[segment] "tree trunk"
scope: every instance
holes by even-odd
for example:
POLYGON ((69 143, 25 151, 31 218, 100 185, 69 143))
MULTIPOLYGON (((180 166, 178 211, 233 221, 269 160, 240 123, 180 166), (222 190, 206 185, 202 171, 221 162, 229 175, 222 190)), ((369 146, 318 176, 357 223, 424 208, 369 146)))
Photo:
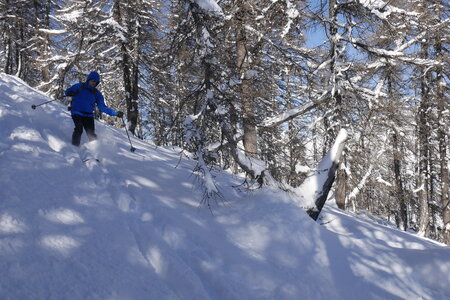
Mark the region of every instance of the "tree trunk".
MULTIPOLYGON (((45 60, 44 65, 40 66, 42 77, 43 82, 48 83, 50 80, 51 76, 49 67, 49 63, 47 61, 49 58, 49 50, 50 38, 48 34, 43 34, 43 39, 41 48, 42 54, 41 52, 42 58, 45 60)), ((50 0, 46 2, 45 11, 44 28, 46 29, 50 29, 50 14, 51 2, 50 0)), ((48 87, 46 87, 46 90, 48 90, 48 87)))
POLYGON ((340 209, 344 210, 346 209, 346 205, 345 201, 346 197, 346 173, 342 163, 341 163, 336 173, 336 183, 335 200, 337 205, 340 209))
POLYGON ((11 38, 12 37, 8 36, 6 46, 6 60, 5 64, 4 71, 6 74, 12 74, 13 67, 12 60, 12 45, 11 38))
POLYGON ((346 130, 341 129, 332 147, 317 166, 318 171, 313 174, 310 174, 307 178, 297 190, 298 196, 310 207, 306 207, 308 215, 315 220, 317 220, 326 201, 331 188, 335 179, 335 175, 340 162, 345 143, 348 137, 346 130))
MULTIPOLYGON (((329 128, 327 128, 327 142, 325 146, 326 150, 330 148, 331 144, 335 139, 340 128, 342 117, 342 111, 341 107, 342 103, 342 99, 338 87, 340 79, 338 77, 336 68, 338 57, 338 52, 337 50, 338 46, 336 36, 337 38, 337 26, 333 23, 337 22, 338 11, 336 4, 336 0, 329 0, 329 17, 331 21, 330 25, 330 52, 331 62, 330 66, 331 76, 331 83, 333 92, 330 110, 332 110, 332 114, 328 123, 329 128)), ((341 209, 345 210, 346 186, 346 176, 344 168, 339 168, 336 175, 335 192, 335 199, 337 206, 341 209)))
MULTIPOLYGON (((124 88, 124 95, 126 104, 128 125, 128 129, 134 136, 138 120, 138 107, 137 103, 138 87, 137 89, 138 72, 137 67, 134 62, 133 58, 130 54, 131 50, 129 48, 133 46, 131 38, 126 42, 122 42, 121 47, 123 80, 124 88)), ((134 32, 134 25, 135 19, 131 20, 129 24, 125 24, 121 3, 120 1, 116 1, 114 5, 114 19, 124 27, 128 28, 129 32, 134 32)), ((132 14, 131 10, 128 14, 132 14)))
POLYGON ((240 91, 241 100, 243 115, 243 128, 244 132, 243 139, 245 154, 251 157, 257 157, 257 136, 256 123, 255 106, 252 97, 251 89, 252 90, 250 79, 246 77, 249 70, 249 53, 247 47, 247 39, 245 29, 244 29, 247 12, 242 1, 239 2, 241 18, 237 24, 236 33, 237 38, 236 43, 236 62, 238 74, 241 80, 240 91))
MULTIPOLYGON (((450 108, 446 97, 445 96, 444 89, 446 85, 444 80, 442 67, 439 67, 437 71, 437 76, 436 81, 438 85, 437 87, 438 115, 438 135, 439 147, 440 169, 441 200, 443 227, 443 242, 450 246, 450 217, 449 184, 449 176, 447 150, 449 143, 448 131, 449 125, 448 121, 450 108)), ((440 61, 443 61, 442 46, 438 43, 436 47, 437 55, 440 61)))
POLYGON ((395 182, 396 198, 399 202, 399 210, 398 214, 400 218, 400 223, 401 229, 406 231, 408 227, 407 211, 407 207, 404 192, 403 186, 403 182, 401 176, 401 159, 400 155, 401 152, 399 148, 398 138, 399 137, 395 129, 392 136, 393 150, 393 169, 395 178, 395 182))
POLYGON ((123 62, 123 76, 125 92, 125 97, 127 109, 128 130, 134 135, 136 135, 136 130, 138 122, 138 85, 139 73, 138 68, 136 64, 130 54, 126 44, 124 42, 122 46, 123 62))
POLYGON ((136 63, 133 63, 131 75, 131 98, 129 104, 127 101, 127 117, 129 124, 129 129, 132 134, 136 136, 137 135, 136 130, 138 122, 138 113, 139 115, 138 106, 138 82, 139 72, 136 63))
MULTIPOLYGON (((131 100, 130 107, 127 107, 128 118, 130 125, 129 130, 136 136, 138 135, 136 131, 137 125, 138 125, 139 115, 138 101, 139 95, 139 70, 138 63, 140 52, 139 44, 139 40, 141 35, 140 26, 136 24, 137 20, 133 20, 129 22, 129 27, 133 29, 130 30, 135 33, 133 43, 133 51, 134 55, 131 58, 131 64, 132 62, 131 71, 131 100)), ((134 14, 134 18, 138 18, 134 11, 129 13, 134 14)), ((140 1, 137 2, 140 3, 140 1)))
MULTIPOLYGON (((429 156, 429 139, 430 135, 428 115, 429 103, 429 89, 427 79, 427 75, 423 74, 421 85, 421 90, 422 98, 419 106, 418 117, 418 141, 419 145, 418 148, 419 153, 418 174, 418 183, 419 189, 418 193, 419 215, 419 233, 424 236, 428 236, 429 232, 429 192, 429 174, 428 170, 429 162, 428 164, 429 156)), ((426 53, 427 46, 422 45, 422 53, 426 53)))

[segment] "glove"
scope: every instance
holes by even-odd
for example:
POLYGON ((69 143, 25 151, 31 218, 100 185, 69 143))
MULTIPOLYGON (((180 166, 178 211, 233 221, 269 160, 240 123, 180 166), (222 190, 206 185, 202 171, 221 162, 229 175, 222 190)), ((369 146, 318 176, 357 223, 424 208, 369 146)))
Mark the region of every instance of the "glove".
POLYGON ((65 94, 68 96, 72 96, 71 97, 76 95, 77 94, 73 91, 69 91, 65 94))
POLYGON ((125 114, 121 111, 118 111, 116 116, 119 118, 122 118, 124 115, 125 114))

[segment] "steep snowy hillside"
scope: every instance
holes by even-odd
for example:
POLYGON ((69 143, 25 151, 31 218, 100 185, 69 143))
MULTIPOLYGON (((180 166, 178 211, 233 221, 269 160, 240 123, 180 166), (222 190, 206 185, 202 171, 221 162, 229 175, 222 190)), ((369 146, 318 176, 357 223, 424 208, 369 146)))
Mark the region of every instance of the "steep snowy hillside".
POLYGON ((49 100, 46 96, 29 87, 19 79, 0 73, 0 299, 275 299, 450 299, 450 248, 393 229, 364 218, 355 216, 327 207, 324 212, 325 225, 316 224, 283 192, 267 188, 247 193, 231 187, 240 183, 240 179, 223 172, 216 173, 216 179, 225 199, 213 205, 213 214, 205 207, 198 207, 203 194, 195 187, 194 162, 180 158, 176 150, 160 148, 133 138, 133 144, 138 150, 132 154, 124 129, 113 128, 100 122, 95 123, 99 140, 88 145, 84 134, 81 149, 71 146, 70 141, 73 125, 65 106, 53 102, 32 111, 31 106, 49 100), (82 163, 81 156, 86 149, 99 155, 101 163, 82 163))

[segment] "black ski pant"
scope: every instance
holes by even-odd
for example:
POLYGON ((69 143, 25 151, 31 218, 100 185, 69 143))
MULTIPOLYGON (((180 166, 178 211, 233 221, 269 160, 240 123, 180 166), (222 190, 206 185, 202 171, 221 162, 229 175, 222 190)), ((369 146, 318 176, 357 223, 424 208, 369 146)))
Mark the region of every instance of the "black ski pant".
POLYGON ((76 146, 80 146, 81 137, 83 132, 83 127, 86 132, 89 139, 89 141, 95 140, 97 137, 95 133, 95 122, 93 117, 87 117, 75 114, 72 117, 75 126, 72 137, 72 144, 76 146))

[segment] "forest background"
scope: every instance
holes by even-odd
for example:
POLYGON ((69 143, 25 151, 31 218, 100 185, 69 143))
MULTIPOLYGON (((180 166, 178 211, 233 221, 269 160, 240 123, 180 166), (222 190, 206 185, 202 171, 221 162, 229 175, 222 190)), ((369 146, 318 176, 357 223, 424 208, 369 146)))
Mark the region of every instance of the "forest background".
MULTIPOLYGON (((186 0, 182 1, 120 0, 0 0, 0 71, 19 77, 32 86, 63 102, 63 91, 72 84, 84 81, 90 71, 98 71, 102 77, 101 90, 111 108, 126 111, 129 132, 140 138, 153 141, 157 145, 182 147, 198 161, 196 170, 208 179, 210 167, 215 165, 235 173, 244 171, 251 179, 265 185, 270 179, 285 187, 298 187, 328 151, 342 127, 350 134, 335 178, 333 196, 339 208, 356 212, 365 211, 396 223, 400 229, 417 231, 421 235, 450 244, 449 170, 449 2, 442 0, 323 0, 305 1, 283 0, 186 0)), ((120 127, 122 122, 97 113, 106 122, 120 127)), ((210 198, 218 196, 213 186, 207 186, 205 197, 210 198)))

